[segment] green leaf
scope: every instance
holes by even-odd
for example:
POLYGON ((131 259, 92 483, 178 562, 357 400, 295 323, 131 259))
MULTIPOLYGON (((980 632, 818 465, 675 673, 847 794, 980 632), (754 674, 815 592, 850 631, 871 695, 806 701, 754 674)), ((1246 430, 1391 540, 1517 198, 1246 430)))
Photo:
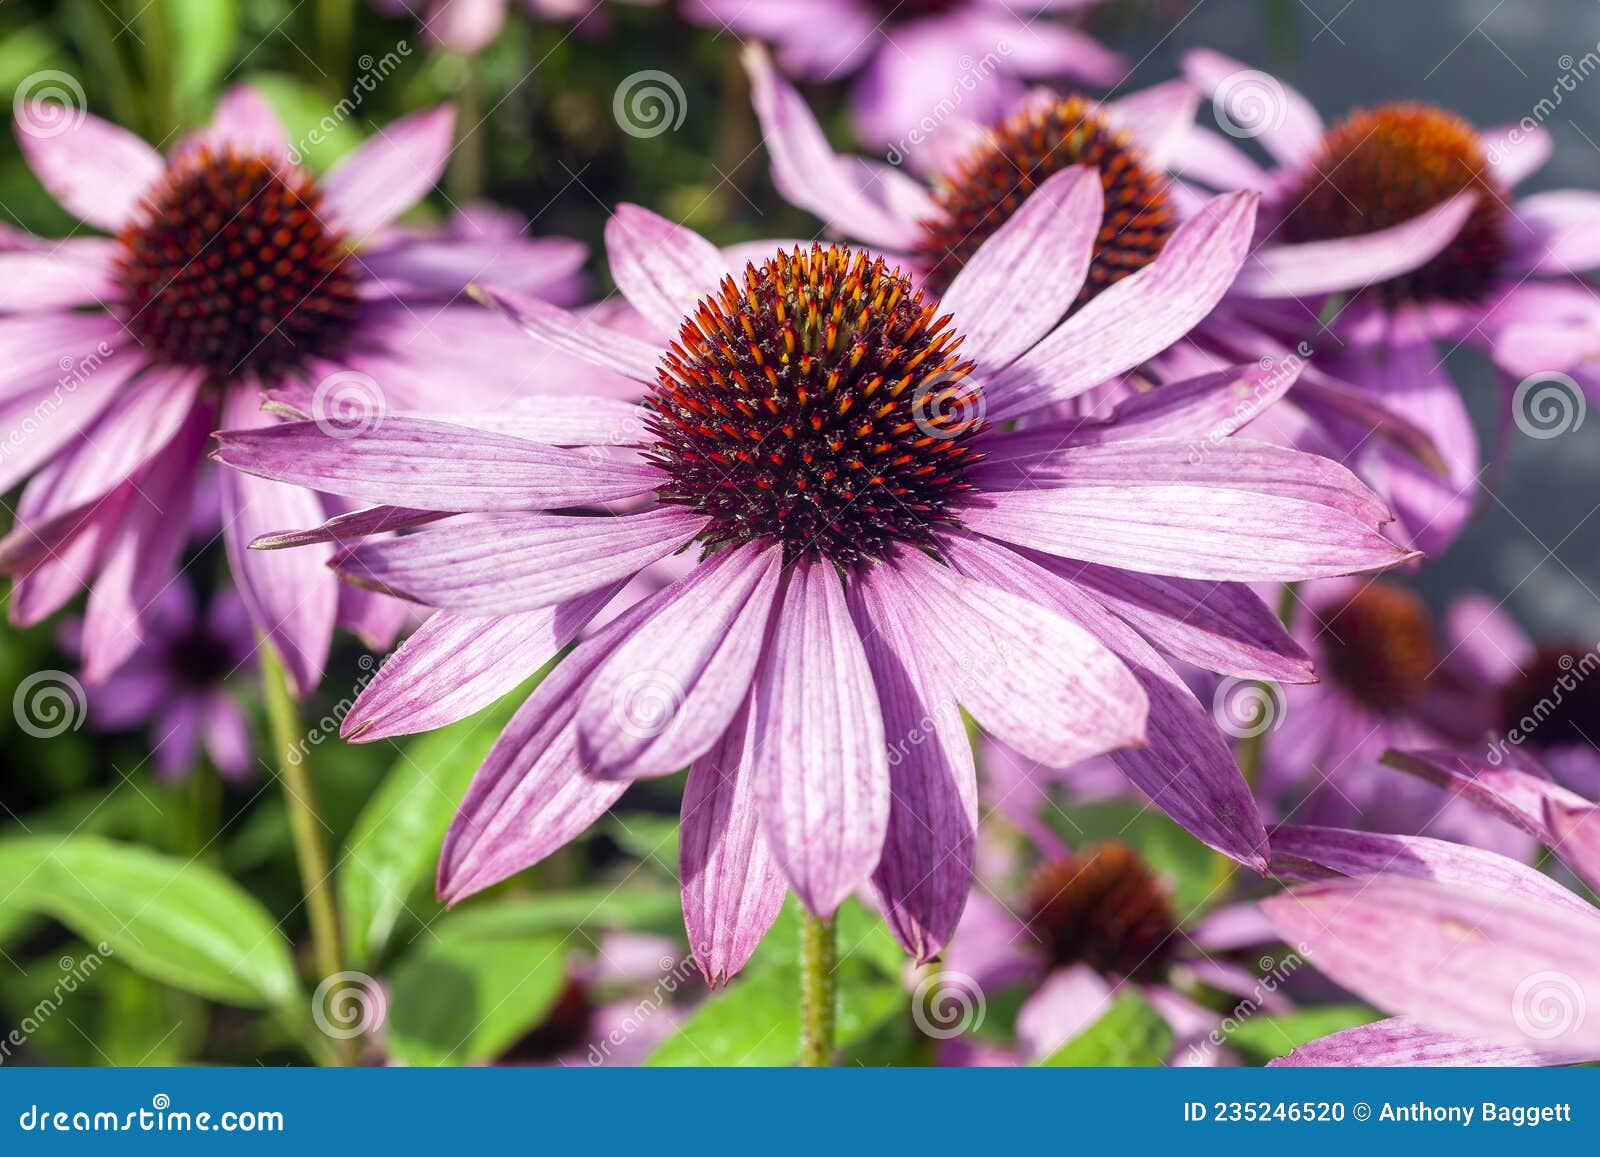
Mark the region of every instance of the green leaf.
POLYGON ((1381 1015, 1362 1005, 1335 1005, 1274 1016, 1256 1016, 1240 1020, 1230 1028, 1225 1023, 1222 1035, 1227 1045, 1234 1047, 1249 1061, 1258 1065, 1286 1055, 1293 1049, 1326 1035, 1373 1022, 1381 1015))
POLYGON ((7 896, 6 905, 52 916, 92 945, 106 944, 106 954, 149 977, 222 1002, 251 1007, 287 1004, 296 998, 297 985, 287 943, 266 911, 237 885, 207 866, 90 836, 42 837, 0 841, 0 895, 7 896))
POLYGON ((224 75, 234 57, 240 23, 237 0, 165 0, 169 10, 172 43, 171 52, 174 94, 180 105, 187 107, 207 97, 224 75))
POLYGON ((389 1044, 395 1059, 410 1065, 463 1065, 495 1059, 544 1018, 566 985, 567 939, 559 935, 496 935, 479 929, 455 927, 449 917, 434 927, 438 937, 410 954, 392 971, 389 1007, 389 1044))
POLYGON ((1048 1067, 1151 1067, 1163 1064, 1172 1049, 1173 1035, 1165 1021, 1141 996, 1130 994, 1117 998, 1096 1023, 1039 1064, 1048 1067))
POLYGON ((338 871, 337 888, 349 960, 359 968, 383 949, 418 886, 433 875, 446 830, 471 780, 497 737, 526 695, 519 690, 473 716, 408 743, 383 782, 362 811, 346 843, 338 871))
MULTIPOLYGON (((656 1050, 647 1063, 654 1066, 783 1066, 795 1063, 800 1052, 801 1024, 799 1005, 800 979, 797 964, 747 972, 725 989, 702 1002, 679 1030, 656 1050)), ((902 986, 877 974, 863 959, 840 961, 838 973, 839 1010, 836 1029, 838 1046, 845 1048, 867 1036, 891 1017, 906 1011, 910 999, 902 986)))

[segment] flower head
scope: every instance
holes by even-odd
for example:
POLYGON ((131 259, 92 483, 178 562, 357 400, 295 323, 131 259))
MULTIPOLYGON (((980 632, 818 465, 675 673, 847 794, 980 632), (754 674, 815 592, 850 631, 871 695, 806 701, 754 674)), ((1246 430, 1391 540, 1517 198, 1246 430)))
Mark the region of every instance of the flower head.
MULTIPOLYGON (((0 566, 17 579, 9 613, 19 624, 37 622, 89 587, 83 658, 89 680, 103 679, 137 649, 178 561, 191 507, 222 501, 224 535, 237 586, 255 625, 281 655, 297 690, 308 691, 320 678, 336 619, 380 647, 391 643, 406 611, 391 600, 340 586, 326 570, 327 546, 274 558, 245 549, 258 533, 340 514, 340 505, 308 492, 201 467, 208 431, 268 424, 263 402, 304 415, 381 421, 391 411, 502 403, 524 383, 483 371, 500 359, 510 328, 455 300, 469 279, 484 272, 511 279, 527 291, 570 301, 585 251, 573 242, 402 229, 392 223, 430 190, 443 169, 453 136, 448 110, 425 111, 389 126, 320 178, 304 168, 276 115, 258 93, 243 87, 223 96, 211 124, 165 157, 126 131, 86 114, 57 127, 30 106, 18 110, 17 139, 40 181, 64 206, 111 238, 32 239, 0 253, 0 348, 6 351, 0 433, 11 450, 0 463, 0 490, 27 480, 11 532, 0 543, 0 566)), ((560 367, 546 364, 535 375, 545 388, 560 388, 560 367)))
POLYGON ((552 657, 641 570, 688 547, 687 574, 594 630, 540 685, 498 741, 464 802, 444 849, 439 888, 452 901, 507 877, 568 841, 612 805, 631 780, 690 768, 683 806, 681 875, 690 939, 706 977, 720 981, 743 965, 790 889, 822 915, 870 880, 896 936, 921 961, 937 953, 958 920, 970 883, 977 812, 971 751, 957 706, 1030 759, 1056 767, 1114 749, 1128 774, 1199 837, 1252 865, 1264 859, 1251 795, 1206 714, 1150 644, 1189 654, 1200 622, 1218 664, 1251 663, 1225 608, 1254 597, 1234 583, 1379 569, 1406 557, 1376 531, 1387 515, 1346 471, 1304 454, 1238 438, 1197 459, 1185 440, 1250 384, 1255 366, 1170 388, 1103 422, 1040 422, 1012 432, 1003 425, 1119 374, 1184 334, 1227 288, 1252 228, 1253 196, 1220 197, 1175 232, 1158 259, 1060 320, 1079 293, 1100 224, 1098 175, 1074 168, 1053 176, 969 261, 936 304, 888 263, 839 247, 779 250, 729 277, 729 258, 692 233, 633 206, 621 207, 607 229, 613 276, 662 337, 650 342, 514 292, 481 291, 536 339, 650 386, 643 408, 593 398, 581 411, 395 420, 336 439, 310 421, 222 434, 217 457, 235 468, 377 504, 336 524, 261 545, 340 539, 346 576, 438 609, 367 688, 344 727, 362 739, 434 727, 500 694, 552 657), (410 529, 408 535, 359 542, 366 530, 410 529))

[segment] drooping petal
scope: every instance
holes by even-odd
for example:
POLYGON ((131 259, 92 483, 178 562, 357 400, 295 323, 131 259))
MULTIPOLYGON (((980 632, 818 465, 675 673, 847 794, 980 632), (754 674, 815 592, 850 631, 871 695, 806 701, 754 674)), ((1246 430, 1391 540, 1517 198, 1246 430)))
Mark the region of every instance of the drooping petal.
POLYGON ((1273 158, 1286 166, 1300 166, 1312 160, 1320 148, 1324 126, 1313 105, 1291 85, 1213 50, 1195 49, 1184 54, 1181 63, 1184 74, 1201 89, 1241 132, 1255 137, 1273 158))
POLYGON ((658 607, 659 597, 637 603, 582 643, 551 671, 510 721, 478 771, 445 837, 436 886, 441 898, 452 904, 525 869, 575 838, 619 798, 629 785, 588 776, 579 753, 574 723, 582 685, 619 644, 658 607))
MULTIPOLYGON (((243 472, 332 493, 366 503, 400 505, 436 511, 483 512, 569 507, 603 503, 647 493, 659 485, 660 472, 643 464, 607 460, 514 437, 419 418, 389 416, 370 426, 343 428, 332 420, 289 422, 258 429, 231 429, 220 432, 214 458, 243 472)), ((280 531, 293 524, 281 523, 261 529, 280 531)))
POLYGON ((670 589, 661 609, 601 666, 585 691, 577 722, 581 747, 599 775, 626 780, 675 772, 709 750, 729 725, 747 695, 766 637, 767 622, 778 587, 783 551, 753 543, 715 555, 670 589))
POLYGON ((1004 372, 990 379, 988 416, 992 420, 1009 419, 1038 408, 1075 397, 1087 389, 1132 368, 1172 345, 1209 314, 1230 286, 1247 253, 1253 232, 1258 194, 1232 193, 1215 198, 1176 230, 1151 264, 1104 290, 1004 372))
MULTIPOLYGON (((255 625, 279 655, 295 692, 304 697, 319 684, 331 644, 338 602, 338 581, 326 565, 332 553, 327 545, 313 545, 295 551, 250 551, 249 542, 263 534, 287 526, 313 526, 324 517, 320 498, 310 490, 260 479, 237 471, 224 471, 221 479, 224 541, 232 574, 255 625)), ((226 397, 221 420, 241 430, 273 420, 259 411, 250 390, 234 389, 226 397)))
POLYGON ((1065 316, 1076 297, 1089 268, 1104 209, 1103 191, 1097 170, 1087 166, 1075 166, 1051 176, 1027 197, 1020 208, 977 250, 952 281, 939 305, 952 313, 980 370, 1001 368, 1028 349, 1065 316))
POLYGON ((1522 1067, 1548 1065, 1551 1060, 1530 1049, 1476 1040, 1433 1029, 1408 1017, 1395 1017, 1331 1034, 1293 1049, 1285 1056, 1269 1061, 1269 1067, 1522 1067))
POLYGON ((1596 233, 1600 228, 1600 195, 1584 190, 1557 190, 1533 195, 1518 202, 1512 215, 1518 224, 1533 233, 1523 245, 1517 265, 1526 272, 1556 275, 1588 272, 1600 265, 1600 244, 1596 240, 1596 233))
POLYGON ((1094 595, 1065 576, 1011 550, 976 538, 952 540, 949 550, 953 563, 965 572, 1027 597, 1086 627, 1127 664, 1149 705, 1144 745, 1111 752, 1111 759, 1153 802, 1198 839, 1258 871, 1266 871, 1267 838, 1252 795, 1211 714, 1199 704, 1181 678, 1133 630, 1099 605, 1094 595))
POLYGON ((390 506, 373 506, 333 517, 314 528, 263 535, 249 544, 252 549, 282 549, 318 543, 355 543, 367 537, 401 529, 409 529, 450 517, 443 513, 390 506))
POLYGON ((1147 701, 1136 679, 1119 658, 1084 627, 986 575, 974 578, 963 564, 960 572, 913 552, 905 552, 877 586, 883 597, 893 599, 894 612, 914 623, 929 604, 961 608, 966 627, 960 632, 933 631, 924 643, 945 685, 984 729, 1029 758, 1055 768, 1145 740, 1147 701))
POLYGON ((1261 901, 1286 943, 1305 946, 1309 962, 1337 982, 1381 1009, 1410 1016, 1437 1029, 1577 1060, 1600 1059, 1600 1022, 1584 1013, 1600 1000, 1600 915, 1579 916, 1555 906, 1479 890, 1469 890, 1411 878, 1389 876, 1311 884, 1261 901))
POLYGON ((727 270, 718 249, 698 234, 638 206, 625 203, 618 205, 604 227, 610 270, 620 289, 634 307, 667 333, 675 333, 701 300, 714 292, 727 270))
POLYGON ((844 899, 869 879, 881 859, 890 811, 890 789, 882 719, 873 680, 859 635, 849 616, 839 579, 829 563, 802 559, 793 570, 756 679, 752 703, 758 745, 754 762, 755 789, 764 837, 794 891, 811 912, 830 917, 844 899))
POLYGON ((323 211, 332 225, 348 234, 357 246, 414 206, 435 185, 444 172, 453 140, 455 118, 453 106, 443 106, 410 115, 379 129, 376 135, 339 160, 322 181, 323 211))
POLYGON ((740 711, 716 745, 691 764, 684 790, 680 830, 680 872, 683 908, 690 947, 701 973, 713 987, 724 983, 743 968, 780 912, 788 887, 760 832, 754 789, 754 748, 758 739, 746 710, 740 711))
POLYGON ((482 618, 467 618, 436 611, 375 672, 342 722, 340 736, 353 742, 365 742, 431 730, 470 716, 518 686, 556 656, 615 594, 615 584, 536 611, 482 618))
POLYGON ((1398 835, 1299 825, 1282 825, 1272 830, 1273 873, 1292 879, 1317 879, 1326 873, 1305 871, 1306 863, 1350 877, 1365 878, 1386 874, 1412 876, 1442 883, 1526 896, 1531 900, 1564 908, 1581 916, 1595 914, 1592 906, 1544 874, 1507 857, 1478 848, 1427 837, 1398 835))
POLYGON ((490 615, 536 610, 626 579, 679 549, 698 533, 706 520, 680 507, 661 505, 636 514, 613 517, 531 514, 487 515, 473 521, 451 521, 402 537, 373 540, 356 547, 338 563, 342 575, 361 584, 457 614, 490 615))
POLYGON ((861 577, 849 590, 849 601, 878 693, 888 751, 891 798, 888 833, 873 881, 887 924, 918 965, 940 953, 959 923, 972 882, 978 813, 976 776, 972 748, 954 698, 915 635, 915 622, 906 620, 893 594, 880 591, 888 568, 882 567, 861 577))
POLYGON ((46 190, 63 206, 80 219, 107 232, 117 233, 137 215, 142 197, 162 178, 167 165, 161 154, 137 136, 109 122, 78 109, 34 100, 19 108, 15 123, 16 136, 25 160, 46 190))

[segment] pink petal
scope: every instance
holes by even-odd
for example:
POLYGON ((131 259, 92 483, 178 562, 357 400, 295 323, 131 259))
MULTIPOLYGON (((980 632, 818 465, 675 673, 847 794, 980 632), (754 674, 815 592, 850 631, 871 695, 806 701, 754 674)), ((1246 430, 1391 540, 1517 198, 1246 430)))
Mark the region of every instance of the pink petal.
POLYGON ((593 591, 557 606, 490 618, 464 618, 441 612, 431 615, 372 676, 342 722, 340 736, 357 743, 432 730, 472 715, 521 684, 558 654, 611 598, 616 587, 593 591))
MULTIPOLYGON (((306 696, 319 684, 330 647, 338 601, 338 583, 326 565, 332 549, 319 545, 291 551, 251 551, 248 544, 259 535, 285 526, 314 525, 324 517, 321 499, 312 491, 262 480, 228 470, 222 476, 224 540, 234 580, 256 626, 279 655, 296 695, 306 696)), ((272 420, 260 412, 250 389, 234 389, 226 397, 222 420, 231 426, 249 428, 272 420)))
POLYGON ((1311 885, 1261 901, 1286 943, 1303 946, 1310 963, 1353 993, 1385 1010, 1412 1017, 1433 1028, 1576 1060, 1600 1059, 1600 1020, 1584 1014, 1600 1000, 1600 915, 1578 916, 1551 905, 1403 877, 1379 877, 1311 885))
POLYGON ((686 929, 698 968, 711 986, 721 985, 742 969, 779 914, 787 892, 785 880, 759 831, 754 786, 754 749, 757 737, 746 710, 741 710, 714 747, 692 763, 684 789, 680 830, 680 877, 686 929))
POLYGON ((1201 97, 1197 90, 1186 78, 1159 84, 1114 100, 1102 107, 1115 124, 1131 134, 1140 148, 1147 167, 1157 171, 1165 171, 1182 152, 1193 126, 1201 97))
POLYGON ((1087 274, 1103 213, 1103 193, 1097 169, 1075 166, 1051 176, 1025 199, 1021 207, 985 242, 958 273, 941 301, 941 308, 954 313, 957 329, 968 339, 966 348, 982 369, 999 369, 1025 352, 1068 313, 1087 274))
POLYGON ((361 254, 361 267, 374 278, 409 289, 435 293, 458 293, 475 281, 550 300, 567 295, 587 260, 587 247, 580 242, 562 237, 523 236, 520 232, 509 237, 427 239, 403 238, 391 247, 361 254))
POLYGON ((272 106, 258 90, 248 85, 240 85, 228 90, 217 102, 209 127, 203 134, 213 147, 226 148, 246 156, 289 157, 291 147, 287 133, 272 106))
POLYGON ((1513 189, 1545 163, 1553 152, 1553 139, 1547 130, 1537 126, 1530 129, 1521 124, 1488 128, 1480 134, 1480 140, 1497 180, 1505 189, 1513 189))
POLYGON ((1181 62, 1184 74, 1195 83, 1240 130, 1254 136, 1268 153, 1285 166, 1301 166, 1311 161, 1320 150, 1324 127, 1312 104, 1290 85, 1212 50, 1196 49, 1185 53, 1181 62))
POLYGON ((1082 626, 986 574, 976 581, 962 561, 963 574, 914 552, 904 552, 879 580, 879 588, 908 623, 921 621, 929 604, 962 608, 969 627, 961 632, 934 631, 925 641, 947 687, 985 730, 1027 757, 1053 767, 1064 767, 1085 758, 1144 741, 1147 701, 1134 676, 1120 659, 1082 626))
POLYGON ((637 309, 667 333, 675 334, 702 299, 714 293, 728 270, 717 248, 698 234, 638 206, 620 203, 604 227, 610 270, 620 290, 637 309))
POLYGON ((31 311, 101 304, 116 299, 120 294, 111 265, 114 243, 96 239, 56 242, 53 248, 0 253, 0 310, 31 311))
POLYGON ((1086 965, 1078 964, 1051 972, 1018 1010, 1016 1028, 1019 1043, 1032 1060, 1041 1060, 1055 1053, 1091 1026, 1109 1010, 1113 997, 1112 989, 1100 975, 1086 965))
POLYGON ((619 643, 647 619, 660 602, 650 598, 629 609, 576 648, 547 675, 501 734, 475 777, 444 839, 437 882, 439 896, 451 904, 522 871, 572 840, 618 800, 629 784, 603 780, 584 774, 574 724, 580 688, 619 643))
POLYGON ((15 123, 16 135, 25 160, 48 192, 64 207, 80 219, 107 232, 117 233, 137 215, 141 200, 164 175, 167 164, 160 154, 137 136, 109 122, 78 109, 35 100, 20 108, 15 123))
POLYGON ((881 858, 890 810, 890 791, 882 719, 873 680, 858 633, 849 616, 839 578, 829 563, 803 560, 795 565, 756 682, 752 702, 753 724, 760 738, 753 764, 754 786, 764 837, 794 891, 811 912, 830 917, 842 901, 871 876, 881 858))
POLYGON ((772 162, 772 178, 780 193, 791 203, 812 212, 845 235, 893 250, 908 250, 917 243, 916 222, 900 219, 862 193, 844 162, 833 151, 802 97, 779 77, 765 51, 757 45, 748 45, 742 55, 752 85, 752 98, 772 162))
MULTIPOLYGON (((512 437, 421 418, 390 416, 345 428, 331 419, 278 424, 264 429, 227 430, 219 433, 215 458, 240 471, 324 491, 367 503, 401 505, 439 511, 495 511, 592 505, 645 494, 660 484, 660 472, 644 464, 609 461, 512 437)), ((261 529, 279 531, 292 524, 280 523, 261 529)))
POLYGON ((1554 275, 1582 273, 1600 266, 1600 243, 1595 239, 1600 227, 1600 195, 1584 190, 1559 190, 1536 194, 1519 201, 1512 215, 1519 228, 1532 230, 1534 235, 1526 244, 1520 266, 1528 272, 1554 275))
POLYGON ((717 553, 669 589, 660 610, 608 659, 587 686, 578 714, 580 745, 599 775, 622 780, 673 773, 711 749, 745 699, 760 657, 782 565, 782 550, 753 544, 717 553))
POLYGON ((323 211, 331 224, 349 235, 350 244, 358 246, 420 201, 444 174, 454 136, 454 109, 446 105, 410 115, 377 130, 377 134, 340 160, 322 181, 323 211))
POLYGON ((280 549, 327 542, 339 543, 357 542, 368 536, 424 525, 450 516, 446 514, 389 506, 374 506, 330 518, 316 528, 263 535, 250 543, 251 549, 280 549))
POLYGON ((1176 230, 1153 263, 1103 291, 1014 364, 989 382, 989 420, 1007 419, 1070 398, 1149 359, 1183 337, 1213 309, 1230 286, 1247 253, 1253 231, 1258 195, 1234 192, 1214 199, 1176 230))
POLYGON ((340 574, 362 584, 459 615, 492 615, 534 610, 625 580, 687 544, 703 527, 706 519, 677 506, 660 506, 633 515, 599 517, 518 513, 486 516, 472 521, 449 521, 406 536, 365 542, 339 561, 340 574))
POLYGON ((1347 238, 1298 244, 1267 244, 1254 253, 1233 286, 1238 293, 1270 298, 1295 298, 1360 289, 1411 272, 1438 255, 1457 235, 1476 205, 1478 194, 1468 190, 1400 225, 1347 238))
POLYGON ((654 383, 663 348, 587 319, 536 298, 484 286, 477 289, 480 300, 501 312, 540 343, 641 383, 654 383))
POLYGON ((1439 1031, 1407 1017, 1397 1017, 1351 1028, 1309 1042, 1272 1061, 1269 1067, 1525 1067, 1551 1064, 1551 1060, 1530 1049, 1480 1041, 1439 1031))
POLYGON ((889 747, 890 814, 883 854, 872 880, 885 918, 896 938, 919 965, 935 957, 957 929, 972 882, 978 814, 977 789, 972 748, 954 698, 913 636, 915 622, 905 620, 893 596, 880 590, 882 576, 869 573, 847 593, 877 690, 889 747))

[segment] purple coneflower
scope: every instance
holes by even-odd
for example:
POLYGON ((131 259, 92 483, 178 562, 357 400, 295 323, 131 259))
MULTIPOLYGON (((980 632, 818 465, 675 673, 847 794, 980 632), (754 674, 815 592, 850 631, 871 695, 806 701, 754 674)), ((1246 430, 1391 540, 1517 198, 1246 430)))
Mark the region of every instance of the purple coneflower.
MULTIPOLYGON (((1548 876, 1493 852, 1434 839, 1317 828, 1277 828, 1273 835, 1273 869, 1278 875, 1318 881, 1261 902, 1285 941, 1306 945, 1308 960, 1345 988, 1396 1017, 1331 1035, 1297 1049, 1278 1064, 1333 1065, 1524 1065, 1600 1061, 1600 942, 1600 910, 1548 876)), ((1536 768, 1495 765, 1478 755, 1445 750, 1397 755, 1394 764, 1443 787, 1528 833, 1556 854, 1592 887, 1600 886, 1600 807, 1552 782, 1536 768)))
POLYGON ((382 505, 279 545, 410 525, 410 535, 356 546, 339 565, 352 579, 441 609, 384 667, 345 722, 348 735, 370 738, 433 727, 508 689, 562 647, 626 580, 675 551, 697 552, 689 574, 621 613, 560 662, 509 724, 475 780, 445 843, 440 892, 454 901, 518 872, 582 832, 637 779, 690 768, 683 805, 682 884, 690 941, 707 978, 720 982, 745 963, 791 886, 812 913, 826 915, 870 879, 895 934, 919 961, 936 954, 959 918, 971 875, 976 806, 971 752, 956 705, 1029 758, 1057 767, 1116 748, 1130 777, 1198 837, 1246 863, 1263 866, 1263 833, 1249 791, 1202 708, 1145 639, 1228 666, 1256 666, 1262 650, 1236 584, 1382 569, 1406 558, 1377 532, 1387 513, 1346 470, 1306 454, 1234 437, 1196 459, 1188 442, 1251 384, 1256 366, 1151 393, 1104 423, 1054 422, 1006 433, 1004 424, 1119 374, 1182 336, 1226 291, 1253 229, 1253 195, 1219 197, 1176 230, 1157 260, 1058 322, 1080 290, 1100 223, 1100 179, 1082 168, 1056 175, 966 264, 937 303, 881 259, 840 246, 784 249, 730 277, 725 257, 699 236, 636 207, 622 206, 608 226, 612 274, 639 312, 678 335, 669 345, 645 342, 535 299, 492 290, 485 294, 536 338, 649 386, 642 409, 597 398, 582 412, 498 414, 456 424, 405 417, 337 439, 311 421, 223 434, 217 457, 237 469, 382 505))
MULTIPOLYGON (((1329 303, 1341 304, 1328 328, 1346 350, 1341 356, 1320 355, 1327 368, 1428 433, 1442 462, 1430 464, 1396 446, 1375 445, 1358 469, 1394 506, 1398 524, 1417 547, 1434 552, 1453 539, 1471 513, 1480 473, 1478 444, 1468 414, 1434 343, 1477 345, 1518 376, 1564 370, 1600 346, 1594 294, 1575 275, 1600 265, 1592 236, 1600 221, 1600 194, 1565 189, 1512 200, 1512 189, 1547 159, 1552 143, 1543 128, 1509 127, 1481 133, 1451 111, 1415 102, 1360 109, 1329 128, 1302 95, 1280 80, 1206 50, 1186 56, 1185 72, 1210 95, 1227 131, 1260 141, 1277 166, 1265 172, 1223 136, 1198 127, 1180 155, 1184 173, 1215 188, 1250 188, 1263 192, 1260 244, 1234 288, 1239 299, 1287 306, 1273 311, 1280 322, 1298 316, 1301 330, 1321 332, 1329 303), (1568 332, 1566 340, 1549 339, 1556 328, 1568 332)), ((1357 455, 1364 433, 1355 430, 1337 456, 1357 455)))
MULTIPOLYGON (((18 624, 36 623, 88 586, 83 658, 89 679, 103 678, 137 647, 144 624, 176 565, 192 507, 209 477, 199 470, 210 430, 267 424, 261 403, 269 391, 315 415, 365 413, 369 419, 441 401, 452 407, 493 405, 506 395, 509 327, 455 298, 479 274, 514 277, 523 291, 571 299, 585 250, 573 241, 425 235, 392 227, 437 181, 450 148, 453 118, 447 110, 426 111, 390 125, 319 180, 300 167, 282 126, 259 93, 239 87, 222 98, 211 124, 165 157, 122 128, 78 111, 29 104, 16 120, 22 152, 47 190, 86 223, 115 236, 42 241, 0 256, 0 492, 26 479, 12 532, 0 544, 0 567, 16 577, 9 614, 18 624)), ((224 536, 240 592, 258 629, 272 640, 296 689, 305 693, 320 679, 336 618, 387 646, 399 621, 367 592, 342 591, 324 566, 329 548, 272 556, 246 550, 247 542, 270 529, 318 521, 337 511, 313 493, 225 472, 221 479, 224 536)))
POLYGON ((1272 695, 1234 686, 1217 688, 1217 709, 1228 713, 1231 696, 1264 695, 1257 705, 1270 714, 1258 721, 1264 748, 1262 797, 1298 823, 1427 834, 1488 847, 1524 859, 1534 848, 1524 834, 1423 781, 1400 781, 1380 763, 1386 751, 1471 742, 1488 724, 1495 688, 1482 671, 1486 662, 1505 667, 1513 656, 1497 654, 1508 629, 1502 619, 1487 620, 1482 599, 1462 600, 1452 607, 1442 632, 1419 594, 1392 580, 1351 580, 1311 584, 1296 596, 1295 635, 1312 657, 1320 682, 1281 690, 1281 702, 1272 695))
MULTIPOLYGON (((189 777, 203 753, 222 777, 238 783, 256 771, 248 716, 231 688, 255 671, 255 642, 250 619, 236 591, 221 587, 202 608, 186 580, 174 577, 151 608, 143 642, 112 674, 90 692, 88 721, 101 731, 148 730, 153 763, 162 778, 172 783, 189 777)), ((81 646, 81 624, 74 623, 68 645, 81 646)))
POLYGON ((1021 982, 1033 989, 1016 1014, 1017 1051, 1012 1057, 967 1039, 950 1042, 940 1053, 955 1063, 1032 1063, 1048 1058, 1098 1021, 1126 989, 1139 993, 1168 1023, 1174 1038, 1173 1063, 1217 1064, 1230 1058, 1225 1048, 1211 1046, 1208 1039, 1221 1017, 1183 991, 1198 985, 1254 999, 1269 1013, 1287 1009, 1285 998, 1264 990, 1260 977, 1226 959, 1235 949, 1272 945, 1276 938, 1252 905, 1222 908, 1190 925, 1174 908, 1167 886, 1135 850, 1114 840, 1072 851, 1049 836, 1039 846, 1042 862, 1014 900, 1002 904, 988 889, 975 892, 945 955, 942 974, 953 984, 974 984, 987 995, 1021 982), (1240 938, 1240 926, 1250 927, 1260 936, 1240 938))
POLYGON ((1125 75, 1127 61, 1080 31, 1051 17, 1051 13, 1090 7, 1101 0, 688 0, 685 11, 693 19, 774 45, 779 64, 791 75, 806 81, 836 81, 863 69, 850 97, 856 136, 871 146, 903 145, 907 134, 950 128, 952 108, 966 121, 990 123, 1022 93, 1025 80, 1070 78, 1103 88, 1125 75))

